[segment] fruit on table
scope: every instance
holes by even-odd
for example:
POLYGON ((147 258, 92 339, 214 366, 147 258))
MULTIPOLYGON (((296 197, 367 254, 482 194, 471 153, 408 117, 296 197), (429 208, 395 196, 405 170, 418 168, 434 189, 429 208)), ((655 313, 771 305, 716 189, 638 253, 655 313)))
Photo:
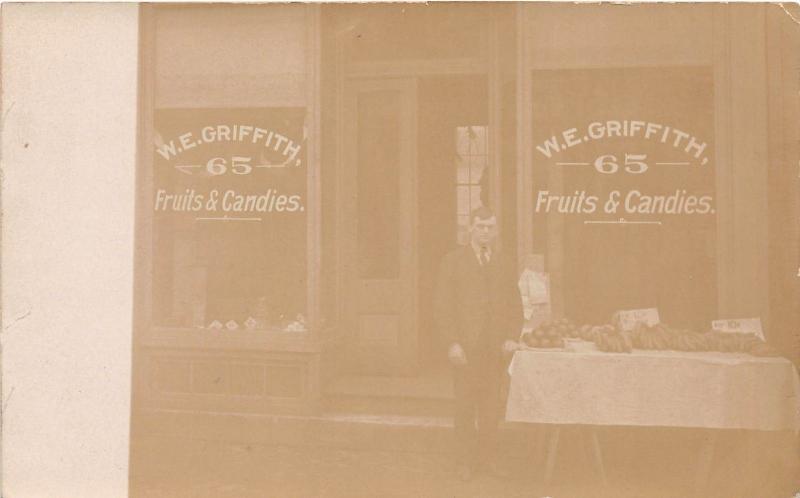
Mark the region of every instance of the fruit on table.
POLYGON ((748 353, 756 355, 778 355, 777 351, 753 334, 745 333, 727 333, 712 331, 701 333, 685 329, 674 329, 664 324, 649 326, 638 324, 631 333, 634 347, 638 349, 688 351, 692 352, 703 351, 732 352, 748 353))
POLYGON ((692 352, 710 351, 747 353, 757 356, 780 356, 779 352, 753 334, 745 333, 727 333, 711 331, 701 333, 686 329, 674 328, 662 323, 654 325, 637 324, 632 330, 623 330, 619 327, 610 324, 596 325, 586 324, 578 326, 566 318, 541 323, 539 327, 523 336, 522 342, 532 348, 563 348, 565 336, 595 343, 599 351, 622 353, 630 352, 634 349, 649 350, 668 350, 692 352))
POLYGON ((630 353, 633 348, 632 340, 629 334, 624 331, 616 331, 609 332, 606 330, 600 332, 596 342, 598 349, 605 352, 630 353))
POLYGON ((764 342, 759 343, 761 344, 756 344, 749 349, 748 353, 752 355, 759 356, 771 357, 780 356, 780 353, 770 345, 764 342))
POLYGON ((568 320, 563 319, 555 321, 541 323, 536 329, 524 334, 522 338, 522 342, 529 347, 536 348, 563 348, 564 344, 563 337, 574 335, 574 327, 568 320))

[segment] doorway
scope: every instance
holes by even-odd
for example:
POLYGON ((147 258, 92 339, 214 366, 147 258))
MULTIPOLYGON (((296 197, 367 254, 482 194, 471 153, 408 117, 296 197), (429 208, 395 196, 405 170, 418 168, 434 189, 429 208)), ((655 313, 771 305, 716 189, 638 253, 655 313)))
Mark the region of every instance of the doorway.
POLYGON ((340 207, 339 212, 342 317, 352 336, 349 353, 351 371, 365 375, 426 375, 431 371, 446 368, 445 346, 437 333, 432 306, 439 264, 443 256, 465 240, 469 212, 476 207, 489 204, 488 96, 486 75, 423 76, 401 78, 359 78, 348 80, 344 92, 343 121, 345 166, 339 176, 340 207))
POLYGON ((420 76, 418 86, 418 151, 419 275, 418 284, 420 355, 422 368, 431 369, 446 367, 446 346, 438 333, 434 318, 433 301, 439 265, 444 255, 466 241, 468 217, 470 210, 481 205, 490 205, 488 133, 488 84, 486 75, 420 76))
POLYGON ((339 195, 338 230, 340 237, 340 270, 342 275, 340 290, 341 314, 345 325, 352 335, 348 354, 350 366, 358 374, 406 374, 416 371, 418 364, 418 316, 415 295, 417 281, 416 176, 417 172, 416 141, 417 112, 416 80, 412 78, 374 79, 361 78, 348 81, 343 96, 343 149, 344 167, 340 170, 338 186, 339 195))

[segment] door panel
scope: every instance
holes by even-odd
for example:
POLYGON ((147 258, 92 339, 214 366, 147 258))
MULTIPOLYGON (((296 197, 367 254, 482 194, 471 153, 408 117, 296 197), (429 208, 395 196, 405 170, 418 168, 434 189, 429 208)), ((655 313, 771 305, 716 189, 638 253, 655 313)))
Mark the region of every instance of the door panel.
POLYGON ((339 174, 340 210, 338 214, 341 246, 340 252, 342 316, 345 325, 352 334, 350 357, 353 371, 372 374, 393 374, 414 371, 417 363, 417 344, 418 340, 416 298, 417 264, 415 223, 416 217, 416 84, 414 79, 387 79, 377 80, 355 79, 345 82, 343 109, 343 164, 339 174))

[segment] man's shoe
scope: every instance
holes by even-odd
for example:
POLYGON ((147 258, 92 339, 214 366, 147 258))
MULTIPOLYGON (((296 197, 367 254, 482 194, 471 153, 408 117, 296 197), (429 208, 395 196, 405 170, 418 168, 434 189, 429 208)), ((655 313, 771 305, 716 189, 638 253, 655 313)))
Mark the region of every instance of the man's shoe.
POLYGON ((461 465, 458 469, 458 475, 460 480, 464 482, 470 481, 472 478, 472 471, 469 465, 461 465))

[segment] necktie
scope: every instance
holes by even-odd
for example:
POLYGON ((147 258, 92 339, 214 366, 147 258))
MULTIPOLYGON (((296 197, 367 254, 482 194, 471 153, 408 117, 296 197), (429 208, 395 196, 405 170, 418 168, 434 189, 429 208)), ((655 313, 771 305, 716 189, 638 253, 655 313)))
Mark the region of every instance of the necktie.
POLYGON ((482 267, 483 266, 487 265, 489 262, 489 257, 488 248, 484 247, 482 247, 480 253, 480 258, 482 267))

